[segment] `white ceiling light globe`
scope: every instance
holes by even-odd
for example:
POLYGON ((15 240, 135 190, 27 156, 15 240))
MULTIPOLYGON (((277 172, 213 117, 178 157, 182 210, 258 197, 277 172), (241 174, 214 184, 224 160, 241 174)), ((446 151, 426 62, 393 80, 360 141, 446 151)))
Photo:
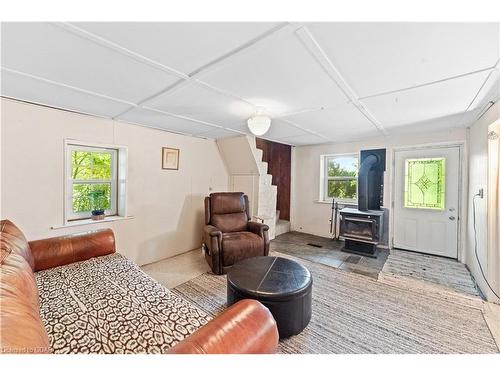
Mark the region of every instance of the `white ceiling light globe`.
POLYGON ((271 124, 271 120, 268 116, 260 115, 255 115, 247 120, 247 124, 249 129, 253 134, 257 136, 261 136, 265 134, 269 129, 271 124))

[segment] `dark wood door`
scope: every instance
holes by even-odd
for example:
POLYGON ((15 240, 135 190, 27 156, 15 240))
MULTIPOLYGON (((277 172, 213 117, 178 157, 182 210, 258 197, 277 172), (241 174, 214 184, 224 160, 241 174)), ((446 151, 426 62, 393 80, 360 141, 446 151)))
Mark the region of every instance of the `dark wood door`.
POLYGON ((277 208, 280 212, 280 219, 286 220, 290 220, 290 200, 291 178, 291 146, 258 138, 257 137, 256 142, 257 147, 263 151, 263 161, 268 162, 268 173, 272 175, 272 183, 277 186, 277 208))

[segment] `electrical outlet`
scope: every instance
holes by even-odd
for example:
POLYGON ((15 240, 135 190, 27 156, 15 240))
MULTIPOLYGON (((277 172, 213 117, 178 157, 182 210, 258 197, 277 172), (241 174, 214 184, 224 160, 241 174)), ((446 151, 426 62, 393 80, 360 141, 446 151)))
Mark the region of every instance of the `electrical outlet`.
POLYGON ((484 188, 480 188, 478 191, 478 194, 477 194, 482 200, 484 197, 484 188))

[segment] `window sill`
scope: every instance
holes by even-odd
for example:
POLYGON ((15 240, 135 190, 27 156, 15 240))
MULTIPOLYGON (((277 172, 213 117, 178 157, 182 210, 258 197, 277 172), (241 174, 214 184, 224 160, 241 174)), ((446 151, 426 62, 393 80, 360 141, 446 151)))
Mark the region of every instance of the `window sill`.
MULTIPOLYGON (((357 206, 357 202, 349 201, 342 201, 336 200, 335 202, 340 204, 345 205, 357 206)), ((325 204, 332 205, 332 201, 319 200, 315 200, 314 203, 325 204)))
POLYGON ((119 221, 132 219, 135 217, 131 216, 110 216, 100 220, 96 220, 88 219, 71 221, 66 223, 62 225, 56 225, 51 227, 51 229, 55 230, 56 229, 60 229, 70 227, 74 227, 88 225, 104 223, 119 221))

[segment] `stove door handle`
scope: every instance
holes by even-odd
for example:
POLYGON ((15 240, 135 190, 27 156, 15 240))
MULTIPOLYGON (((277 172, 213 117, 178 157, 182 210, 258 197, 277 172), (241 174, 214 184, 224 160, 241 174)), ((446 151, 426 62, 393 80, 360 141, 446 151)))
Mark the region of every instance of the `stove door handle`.
POLYGON ((376 221, 373 219, 367 219, 359 218, 349 217, 345 217, 344 221, 345 220, 356 221, 360 222, 373 223, 376 221))

